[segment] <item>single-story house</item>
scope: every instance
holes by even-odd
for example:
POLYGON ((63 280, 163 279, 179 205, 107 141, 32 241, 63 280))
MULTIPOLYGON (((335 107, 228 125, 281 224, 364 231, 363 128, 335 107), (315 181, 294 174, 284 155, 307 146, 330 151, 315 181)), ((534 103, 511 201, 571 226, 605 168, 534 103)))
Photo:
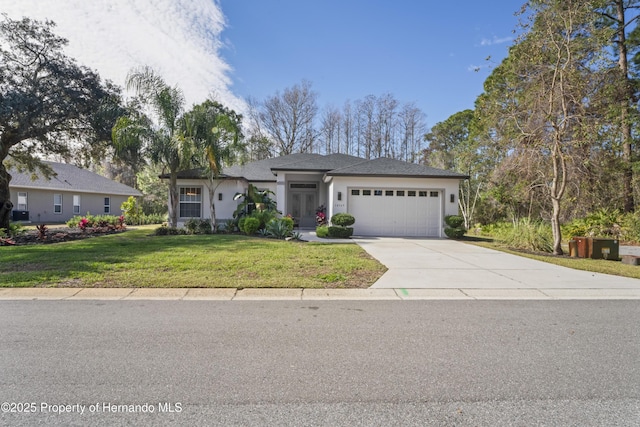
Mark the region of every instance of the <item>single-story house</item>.
POLYGON ((76 215, 84 215, 88 213, 95 215, 107 214, 112 215, 121 215, 120 205, 131 196, 143 196, 139 191, 126 185, 119 183, 87 170, 79 168, 75 165, 50 162, 43 162, 51 167, 54 173, 50 180, 38 175, 34 180, 31 172, 19 172, 15 170, 9 169, 12 178, 10 182, 10 196, 14 205, 12 215, 12 220, 39 223, 64 223, 76 215))
MULTIPOLYGON (((235 193, 246 193, 249 183, 260 189, 267 189, 274 192, 278 210, 295 218, 301 228, 315 227, 315 214, 318 207, 325 206, 327 219, 337 213, 347 212, 355 216, 354 234, 364 236, 418 236, 443 237, 444 216, 458 214, 459 181, 469 178, 463 174, 387 158, 369 160, 344 154, 319 155, 299 153, 227 167, 223 170, 214 197, 217 218, 220 222, 231 218, 239 202, 233 200, 235 193)), ((183 224, 189 218, 209 218, 209 192, 206 187, 207 183, 200 170, 189 170, 178 173, 179 211, 179 223, 183 224)))

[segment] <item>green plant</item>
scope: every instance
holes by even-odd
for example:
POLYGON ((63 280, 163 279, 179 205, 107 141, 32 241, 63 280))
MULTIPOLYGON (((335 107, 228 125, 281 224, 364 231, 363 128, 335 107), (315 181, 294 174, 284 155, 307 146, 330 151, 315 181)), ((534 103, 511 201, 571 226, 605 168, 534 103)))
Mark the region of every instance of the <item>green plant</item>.
POLYGON ((496 239, 506 246, 511 248, 542 252, 553 252, 553 241, 551 233, 551 229, 548 225, 538 221, 532 221, 529 219, 520 219, 512 224, 509 228, 502 228, 500 232, 494 236, 496 239))
POLYGON ((445 217, 445 223, 447 226, 444 231, 447 236, 452 239, 461 239, 466 232, 466 230, 463 225, 464 221, 463 217, 456 215, 449 215, 445 217))
POLYGON ((444 221, 445 219, 445 224, 452 228, 458 228, 462 226, 464 222, 464 218, 462 216, 456 215, 447 215, 449 216, 445 216, 444 221))
POLYGON ((239 231, 243 233, 245 232, 244 228, 244 224, 247 218, 248 217, 241 217, 238 221, 238 227, 239 231))
POLYGON ((258 230, 260 225, 260 221, 256 218, 251 217, 247 217, 244 222, 244 225, 243 230, 245 234, 250 235, 256 234, 258 230))
POLYGON ((142 213, 142 210, 134 196, 130 196, 126 201, 122 203, 120 207, 124 214, 127 219, 127 222, 131 224, 138 224, 139 217, 142 213))
POLYGON ((289 237, 292 231, 292 226, 283 218, 279 219, 273 219, 268 222, 264 230, 267 235, 279 239, 284 239, 287 237, 289 237))
POLYGON ((352 214, 346 213, 337 213, 331 217, 331 224, 335 226, 339 226, 348 227, 354 224, 355 223, 355 219, 352 214))
POLYGON ((316 227, 316 233, 317 237, 322 238, 327 238, 329 233, 328 226, 324 225, 322 225, 316 227))
POLYGON ((466 231, 464 228, 455 228, 447 227, 443 230, 447 236, 448 237, 452 239, 461 239, 464 235, 466 231))
POLYGON ((276 217, 276 211, 272 210, 261 210, 255 209, 250 216, 251 217, 257 219, 259 222, 259 229, 264 229, 269 222, 276 217))
POLYGON ((280 219, 287 225, 287 227, 291 233, 292 232, 294 227, 294 222, 293 218, 289 216, 286 216, 280 219))
POLYGON ((349 227, 335 226, 329 226, 328 229, 328 236, 334 238, 348 238, 352 236, 353 232, 353 228, 349 227))

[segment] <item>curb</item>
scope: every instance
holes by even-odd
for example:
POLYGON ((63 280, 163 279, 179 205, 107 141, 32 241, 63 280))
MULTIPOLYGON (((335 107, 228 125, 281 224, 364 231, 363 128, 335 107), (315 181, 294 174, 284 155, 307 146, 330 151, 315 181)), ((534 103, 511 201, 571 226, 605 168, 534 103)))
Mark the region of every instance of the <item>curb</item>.
POLYGON ((517 289, 485 289, 471 288, 449 289, 442 288, 424 289, 303 289, 281 288, 250 288, 245 289, 227 288, 164 288, 160 289, 148 288, 0 288, 0 301, 19 300, 134 300, 237 301, 307 301, 330 300, 396 300, 400 301, 405 300, 640 300, 640 289, 533 289, 529 288, 517 289))

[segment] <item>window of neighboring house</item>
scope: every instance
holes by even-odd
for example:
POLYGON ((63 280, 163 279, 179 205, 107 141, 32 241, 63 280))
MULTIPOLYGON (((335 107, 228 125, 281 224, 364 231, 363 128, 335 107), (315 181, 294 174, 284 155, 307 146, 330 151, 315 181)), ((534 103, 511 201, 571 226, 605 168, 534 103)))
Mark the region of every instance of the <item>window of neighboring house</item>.
POLYGON ((392 190, 385 190, 385 196, 392 196, 394 195, 394 191, 392 190))
POLYGON ((79 214, 80 212, 80 195, 73 195, 73 213, 75 214, 79 214))
POLYGON ((405 191, 403 190, 398 190, 396 193, 397 196, 402 197, 405 195, 405 191))
POLYGON ((111 206, 110 201, 110 197, 105 197, 104 200, 104 213, 106 214, 110 214, 110 208, 111 206))
POLYGON ((374 195, 377 196, 382 196, 383 192, 382 190, 374 190, 374 195))
POLYGON ((199 187, 180 187, 179 192, 179 216, 182 218, 197 218, 201 217, 202 193, 202 189, 199 187))
POLYGON ((57 214, 62 214, 62 194, 54 194, 53 199, 54 197, 54 213, 57 214))
POLYGON ((410 190, 406 192, 409 197, 415 197, 416 195, 416 191, 410 190))
POLYGON ((20 211, 25 211, 28 209, 27 200, 27 193, 25 192, 18 192, 17 199, 18 197, 17 204, 17 209, 20 211))
POLYGON ((351 191, 351 195, 358 196, 360 195, 360 190, 358 189, 352 189, 351 191))
POLYGON ((371 190, 363 190, 362 192, 363 196, 370 196, 371 194, 371 190))

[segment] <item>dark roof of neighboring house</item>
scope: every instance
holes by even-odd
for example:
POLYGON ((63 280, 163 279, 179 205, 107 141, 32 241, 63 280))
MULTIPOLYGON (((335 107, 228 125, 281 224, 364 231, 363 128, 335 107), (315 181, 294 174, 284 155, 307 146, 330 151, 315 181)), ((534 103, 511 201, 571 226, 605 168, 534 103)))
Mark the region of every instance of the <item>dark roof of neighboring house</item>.
POLYGON ((13 176, 10 182, 10 187, 19 188, 27 188, 47 190, 55 190, 85 193, 92 193, 108 195, 139 196, 143 195, 137 190, 128 186, 109 179, 88 170, 79 168, 74 165, 61 163, 47 162, 42 162, 51 167, 55 174, 49 179, 43 177, 41 173, 35 173, 36 179, 31 178, 35 175, 30 172, 19 172, 15 170, 9 169, 9 173, 13 176))
POLYGON ((371 160, 366 160, 359 163, 344 167, 331 170, 327 172, 327 176, 377 176, 400 177, 417 177, 440 178, 452 178, 465 179, 469 176, 460 173, 402 161, 388 158, 378 158, 371 160))
MULTIPOLYGON (((276 182, 274 171, 298 171, 321 172, 325 173, 329 176, 371 176, 452 178, 463 179, 468 178, 466 175, 454 172, 387 158, 381 158, 370 160, 339 153, 327 155, 299 153, 251 162, 244 165, 234 165, 224 169, 219 178, 226 179, 241 178, 253 182, 276 182)), ((205 177, 203 169, 193 169, 179 172, 178 179, 201 179, 205 177)), ((161 178, 166 179, 170 176, 164 173, 161 178)))

